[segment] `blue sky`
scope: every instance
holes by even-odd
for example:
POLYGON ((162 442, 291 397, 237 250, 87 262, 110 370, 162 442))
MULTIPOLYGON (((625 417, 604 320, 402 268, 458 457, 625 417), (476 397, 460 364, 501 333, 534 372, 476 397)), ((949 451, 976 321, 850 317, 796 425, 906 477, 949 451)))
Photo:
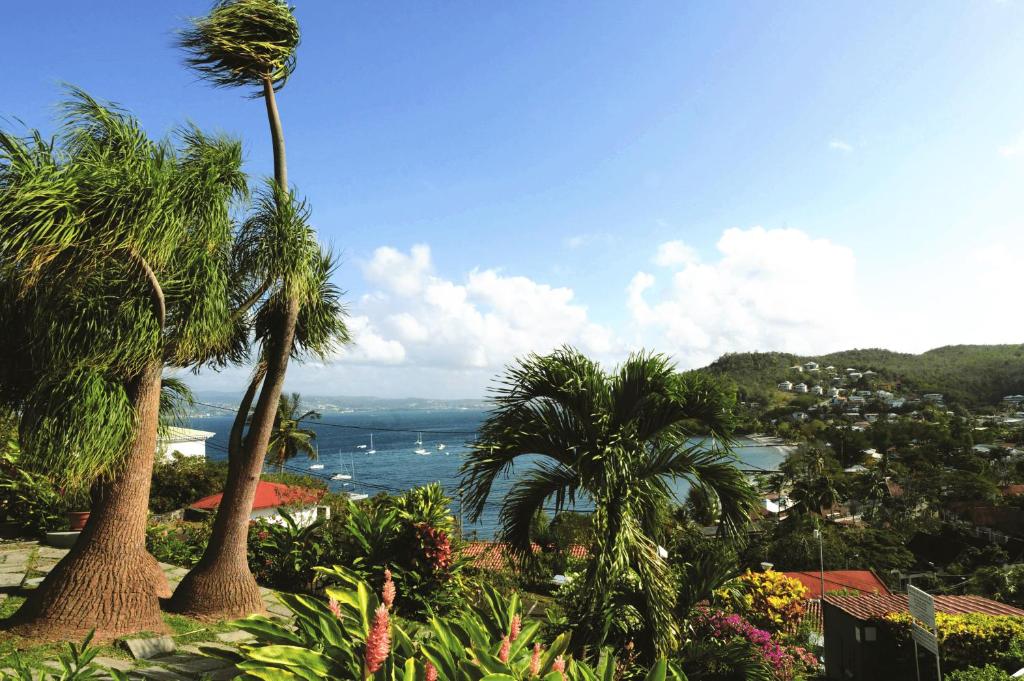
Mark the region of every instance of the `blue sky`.
MULTIPOLYGON (((714 3, 647 2, 397 3, 298 2, 303 35, 297 72, 280 95, 292 182, 311 200, 319 233, 345 256, 337 282, 349 291, 357 343, 328 367, 298 367, 290 373, 290 387, 310 392, 389 395, 474 396, 511 356, 570 342, 611 363, 641 345, 671 353, 684 366, 700 366, 724 351, 781 349, 811 354, 861 345, 915 351, 960 342, 1019 342, 1024 334, 1019 308, 1024 194, 1024 9, 1019 2, 965 0, 956 2, 714 3)), ((272 169, 263 106, 236 91, 213 89, 184 68, 172 36, 187 16, 205 13, 208 3, 34 2, 8 6, 0 33, 8 58, 3 115, 50 128, 63 81, 129 107, 156 134, 186 119, 243 137, 252 175, 272 169)), ((245 373, 241 370, 196 378, 199 387, 234 388, 245 373)))

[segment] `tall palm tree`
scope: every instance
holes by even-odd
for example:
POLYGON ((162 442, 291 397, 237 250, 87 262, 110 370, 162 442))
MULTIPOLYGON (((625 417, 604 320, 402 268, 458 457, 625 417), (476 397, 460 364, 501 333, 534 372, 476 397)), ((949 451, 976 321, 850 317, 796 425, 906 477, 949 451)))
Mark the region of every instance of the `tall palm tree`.
POLYGON ((180 45, 189 53, 187 63, 216 86, 251 88, 265 99, 274 157, 274 179, 242 234, 239 260, 263 300, 254 321, 259 350, 255 368, 229 435, 229 476, 204 557, 177 587, 170 606, 177 611, 205 617, 231 617, 261 611, 264 606, 246 560, 248 518, 270 440, 289 360, 297 351, 326 356, 337 343, 349 341, 341 315, 343 311, 337 290, 324 291, 334 265, 331 256, 321 251, 308 224, 309 208, 294 196, 288 184, 284 137, 275 94, 293 72, 300 31, 291 6, 279 0, 222 0, 181 34, 180 45))
POLYGON ((246 193, 239 143, 186 127, 178 132, 179 151, 171 143, 151 141, 133 117, 74 88, 65 106, 62 133, 52 142, 33 131, 22 137, 0 132, 0 308, 7 327, 0 343, 0 401, 21 410, 22 462, 44 472, 64 487, 92 487, 92 515, 74 547, 28 598, 14 618, 19 632, 39 638, 68 640, 95 629, 98 638, 106 639, 141 630, 163 630, 158 597, 169 595, 168 582, 144 547, 148 497, 157 434, 163 366, 191 366, 233 354, 237 337, 229 314, 227 286, 232 227, 230 202, 246 193))
POLYGON ((611 373, 570 347, 545 356, 531 355, 508 368, 493 394, 495 407, 481 428, 480 435, 463 467, 463 497, 472 520, 481 517, 496 478, 509 473, 516 462, 527 465, 502 503, 498 536, 523 563, 531 561, 530 529, 533 518, 550 502, 559 510, 584 497, 594 504, 593 522, 596 535, 594 556, 585 573, 583 592, 590 615, 579 622, 573 645, 599 647, 607 635, 611 595, 617 582, 629 571, 639 576, 647 625, 653 636, 652 652, 668 652, 679 636, 673 615, 674 595, 668 568, 657 549, 665 508, 673 495, 670 482, 682 478, 714 500, 719 508, 722 532, 733 534, 744 524, 754 504, 755 496, 725 449, 730 431, 729 399, 715 383, 701 374, 679 375, 665 356, 645 353, 634 354, 611 373), (712 437, 711 447, 693 441, 696 434, 712 437))
POLYGON ((314 410, 308 410, 300 414, 301 406, 301 397, 297 392, 290 395, 281 395, 267 456, 267 463, 283 470, 285 463, 300 454, 304 454, 311 460, 317 459, 317 452, 313 444, 317 436, 316 430, 301 427, 303 422, 321 419, 321 414, 314 410))

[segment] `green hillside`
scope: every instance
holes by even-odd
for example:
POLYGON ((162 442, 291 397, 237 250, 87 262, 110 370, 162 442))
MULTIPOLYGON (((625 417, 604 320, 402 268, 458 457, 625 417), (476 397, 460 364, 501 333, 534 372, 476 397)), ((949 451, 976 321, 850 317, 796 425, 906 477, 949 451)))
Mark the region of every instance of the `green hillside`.
POLYGON ((736 383, 743 397, 753 399, 768 399, 778 382, 784 379, 807 380, 812 376, 792 371, 790 367, 810 361, 818 362, 822 367, 833 365, 842 374, 847 367, 878 372, 876 382, 902 386, 902 390, 918 393, 938 392, 945 395, 948 403, 974 407, 997 404, 1006 394, 1024 393, 1024 345, 960 345, 937 348, 921 354, 899 353, 881 349, 858 349, 815 356, 803 356, 775 352, 733 353, 722 356, 704 370, 729 378, 736 383))

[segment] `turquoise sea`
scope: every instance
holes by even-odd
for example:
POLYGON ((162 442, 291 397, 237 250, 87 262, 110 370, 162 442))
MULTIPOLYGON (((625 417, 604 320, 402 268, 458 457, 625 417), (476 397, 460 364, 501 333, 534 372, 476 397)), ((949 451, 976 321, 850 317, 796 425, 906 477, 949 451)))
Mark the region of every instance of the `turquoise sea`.
MULTIPOLYGON (((352 481, 328 481, 332 490, 357 492, 372 495, 381 492, 397 492, 432 482, 439 482, 455 499, 452 512, 459 514, 457 491, 459 483, 459 470, 468 447, 485 416, 484 412, 473 409, 384 409, 325 414, 321 421, 309 424, 317 433, 319 460, 324 469, 310 470, 311 460, 296 459, 289 463, 288 470, 328 478, 339 472, 353 475, 352 481), (417 435, 422 434, 424 455, 415 454, 417 435), (367 454, 371 433, 376 454, 367 454), (439 444, 445 444, 444 450, 437 449, 439 444)), ((232 416, 202 417, 192 419, 191 427, 217 433, 207 443, 207 457, 212 460, 226 459, 227 438, 232 416)), ((501 501, 514 480, 514 471, 512 477, 498 480, 484 515, 475 523, 464 522, 467 533, 475 532, 481 538, 491 538, 495 530, 501 501)), ((744 467, 775 470, 783 457, 782 450, 772 446, 761 446, 744 439, 736 451, 744 467)), ((684 496, 688 486, 680 481, 676 494, 684 496)), ((586 510, 585 504, 578 504, 579 510, 586 510)))

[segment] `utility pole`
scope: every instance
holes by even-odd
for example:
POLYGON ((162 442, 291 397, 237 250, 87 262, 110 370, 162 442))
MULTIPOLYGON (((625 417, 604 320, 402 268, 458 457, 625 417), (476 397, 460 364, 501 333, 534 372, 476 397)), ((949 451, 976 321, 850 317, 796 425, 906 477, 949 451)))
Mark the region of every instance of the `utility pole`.
POLYGON ((821 530, 816 528, 814 531, 814 535, 819 541, 819 570, 821 599, 824 603, 825 590, 824 579, 823 572, 824 574, 823 565, 823 540, 821 530))

